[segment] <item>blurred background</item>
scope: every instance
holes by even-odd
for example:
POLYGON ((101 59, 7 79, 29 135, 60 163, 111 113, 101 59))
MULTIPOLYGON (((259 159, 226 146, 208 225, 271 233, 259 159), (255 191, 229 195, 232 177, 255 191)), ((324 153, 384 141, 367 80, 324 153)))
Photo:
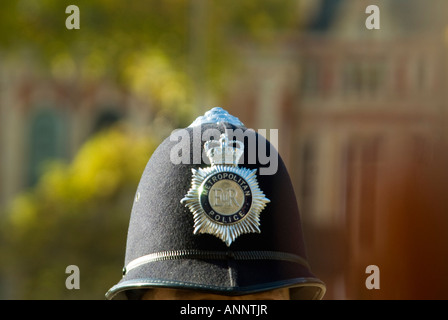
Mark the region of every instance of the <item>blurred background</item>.
POLYGON ((279 129, 279 151, 290 172, 301 211, 310 264, 315 274, 327 284, 327 299, 448 299, 448 218, 447 90, 444 83, 447 75, 448 2, 444 0, 233 0, 229 1, 177 0, 127 2, 116 0, 83 1, 23 0, 2 2, 0 13, 0 299, 104 299, 104 293, 121 278, 130 210, 141 173, 155 147, 176 128, 185 127, 211 107, 220 106, 236 116, 250 128, 279 129), (380 30, 367 30, 365 7, 374 4, 380 8, 380 30), (80 30, 67 30, 65 7, 73 4, 80 8, 80 30), (77 265, 80 270, 80 290, 68 290, 65 285, 67 265, 77 265), (377 264, 380 271, 380 290, 366 289, 366 267, 377 264))

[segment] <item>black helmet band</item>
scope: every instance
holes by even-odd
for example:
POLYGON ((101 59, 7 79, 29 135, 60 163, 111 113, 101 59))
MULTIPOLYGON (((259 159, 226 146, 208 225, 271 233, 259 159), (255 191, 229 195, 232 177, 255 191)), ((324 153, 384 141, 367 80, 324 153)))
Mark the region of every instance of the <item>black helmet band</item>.
POLYGON ((226 260, 230 259, 237 260, 270 260, 287 261, 300 264, 309 269, 309 264, 305 259, 297 255, 285 252, 271 251, 229 251, 227 252, 221 251, 189 250, 175 250, 171 251, 160 252, 146 255, 129 262, 127 266, 123 270, 123 275, 124 275, 131 270, 144 264, 153 262, 169 260, 190 259, 213 260, 226 260))

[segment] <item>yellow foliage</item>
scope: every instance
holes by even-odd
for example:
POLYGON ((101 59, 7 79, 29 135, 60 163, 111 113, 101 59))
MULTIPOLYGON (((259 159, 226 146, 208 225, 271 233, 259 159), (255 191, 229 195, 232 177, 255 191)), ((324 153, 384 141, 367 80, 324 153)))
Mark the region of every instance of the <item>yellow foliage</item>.
POLYGON ((0 277, 5 276, 17 282, 11 285, 17 288, 15 298, 23 299, 84 298, 103 298, 105 290, 118 278, 121 270, 127 225, 135 192, 141 175, 149 158, 159 142, 125 127, 119 126, 100 133, 87 141, 70 164, 57 161, 49 165, 36 186, 27 192, 16 197, 7 213, 1 219, 0 224, 2 231, 0 277), (78 265, 83 271, 83 286, 86 290, 71 292, 64 287, 65 276, 65 267, 71 264, 78 265), (35 290, 44 286, 45 290, 35 290), (100 270, 109 270, 102 274, 100 270))
POLYGON ((102 132, 86 143, 80 150, 70 166, 56 163, 43 175, 39 186, 46 197, 51 197, 64 201, 87 201, 95 197, 105 197, 112 196, 122 184, 137 182, 146 163, 156 144, 147 137, 142 137, 135 133, 127 132, 116 128, 102 132))
POLYGON ((141 52, 137 52, 128 56, 124 63, 124 69, 126 81, 134 92, 145 99, 149 99, 155 101, 171 111, 181 111, 189 102, 191 90, 186 74, 173 64, 167 56, 167 55, 159 50, 152 49, 148 49, 141 52))
POLYGON ((12 206, 14 214, 11 214, 11 222, 15 228, 20 228, 29 223, 34 223, 37 217, 37 211, 36 204, 32 195, 28 193, 25 193, 15 198, 12 206))

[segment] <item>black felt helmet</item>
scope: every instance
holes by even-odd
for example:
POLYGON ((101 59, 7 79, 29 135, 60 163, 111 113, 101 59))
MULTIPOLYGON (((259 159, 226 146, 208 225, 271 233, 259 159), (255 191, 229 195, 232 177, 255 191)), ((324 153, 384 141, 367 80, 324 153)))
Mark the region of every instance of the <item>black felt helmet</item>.
POLYGON ((174 131, 154 152, 143 173, 136 193, 129 224, 123 278, 105 294, 107 299, 139 298, 146 290, 157 287, 187 289, 231 296, 248 294, 289 287, 291 299, 321 299, 325 292, 325 284, 313 275, 307 261, 300 217, 292 184, 284 163, 271 143, 258 133, 245 127, 239 120, 220 108, 214 108, 195 120, 188 128, 174 131))

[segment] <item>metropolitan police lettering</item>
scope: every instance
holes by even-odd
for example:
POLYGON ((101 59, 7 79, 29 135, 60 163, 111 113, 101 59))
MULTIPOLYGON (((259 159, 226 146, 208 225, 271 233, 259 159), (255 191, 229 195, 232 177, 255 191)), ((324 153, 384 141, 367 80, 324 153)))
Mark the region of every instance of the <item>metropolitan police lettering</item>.
POLYGON ((205 213, 212 219, 217 222, 226 223, 233 223, 246 216, 249 211, 252 201, 252 195, 248 184, 242 177, 235 173, 222 172, 224 173, 216 173, 206 179, 203 183, 203 191, 200 196, 200 203, 205 213))
POLYGON ((181 202, 189 208, 194 218, 194 234, 207 233, 218 237, 229 246, 240 235, 246 233, 260 233, 259 215, 269 201, 259 188, 256 173, 256 169, 252 170, 238 167, 238 162, 244 152, 244 143, 235 140, 229 141, 227 134, 222 134, 219 140, 210 140, 203 145, 212 167, 192 169, 192 174, 191 188, 181 202))

